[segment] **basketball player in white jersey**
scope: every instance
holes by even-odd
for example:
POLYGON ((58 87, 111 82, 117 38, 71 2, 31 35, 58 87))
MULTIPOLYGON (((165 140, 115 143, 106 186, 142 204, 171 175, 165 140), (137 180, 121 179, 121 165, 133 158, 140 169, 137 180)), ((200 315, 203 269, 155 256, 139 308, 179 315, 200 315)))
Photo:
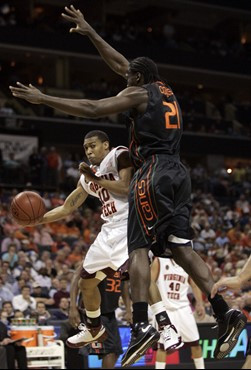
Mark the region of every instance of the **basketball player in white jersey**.
POLYGON ((81 329, 80 333, 72 337, 68 338, 67 343, 70 347, 81 347, 89 343, 96 341, 102 341, 106 339, 106 334, 105 329, 101 324, 101 317, 100 307, 101 299, 98 284, 107 276, 112 275, 124 265, 128 259, 127 236, 128 204, 128 190, 132 175, 132 169, 127 147, 120 147, 110 150, 109 138, 103 131, 91 131, 85 136, 83 145, 87 157, 91 164, 91 167, 84 163, 80 163, 80 172, 82 173, 76 189, 68 196, 63 205, 47 212, 39 223, 48 223, 57 221, 68 216, 84 203, 89 194, 100 199, 102 206, 102 214, 101 216, 104 221, 100 232, 94 242, 90 247, 84 260, 79 283, 87 316, 87 325, 81 324, 81 329))
MULTIPOLYGON (((66 217, 83 204, 88 195, 98 197, 102 204, 102 219, 105 221, 98 236, 90 247, 83 263, 83 268, 80 274, 81 278, 79 284, 83 299, 83 303, 86 310, 87 322, 79 325, 80 333, 67 339, 67 345, 76 349, 96 341, 101 342, 105 340, 107 336, 104 328, 101 323, 101 312, 100 308, 101 298, 98 285, 107 276, 114 276, 114 271, 127 269, 126 264, 128 257, 127 235, 128 207, 128 198, 129 186, 132 176, 132 169, 127 147, 120 147, 110 150, 109 138, 104 132, 95 130, 88 133, 84 140, 84 149, 87 157, 91 164, 91 167, 83 162, 80 166, 81 176, 76 189, 68 196, 63 205, 50 211, 45 214, 39 224, 54 222, 66 217)), ((153 312, 159 324, 164 343, 165 349, 173 349, 180 345, 180 337, 168 317, 156 286, 152 290, 155 296, 151 298, 153 312)), ((79 314, 77 308, 73 311, 71 306, 71 313, 72 321, 79 322, 79 314)))
MULTIPOLYGON (((202 299, 202 293, 185 271, 171 259, 167 258, 155 258, 151 267, 151 279, 156 282, 170 319, 177 329, 182 338, 183 343, 191 347, 192 358, 196 369, 204 369, 204 361, 202 355, 202 350, 199 344, 199 334, 196 322, 191 309, 189 300, 187 296, 189 288, 191 285, 197 304, 199 313, 201 316, 205 315, 205 311, 202 299)), ((158 348, 155 367, 157 369, 165 369, 166 363, 166 352, 163 347, 163 343, 160 338, 158 344, 158 348)))

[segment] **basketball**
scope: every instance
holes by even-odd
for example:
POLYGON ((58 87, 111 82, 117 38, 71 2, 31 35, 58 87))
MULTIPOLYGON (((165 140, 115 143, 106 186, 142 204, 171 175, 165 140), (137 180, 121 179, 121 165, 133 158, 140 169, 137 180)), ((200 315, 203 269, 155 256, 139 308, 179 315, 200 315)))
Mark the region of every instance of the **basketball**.
POLYGON ((13 199, 10 207, 10 211, 12 216, 17 223, 23 226, 27 226, 34 223, 38 222, 42 216, 46 213, 46 208, 43 200, 39 194, 35 192, 31 191, 25 191, 20 193, 13 199))

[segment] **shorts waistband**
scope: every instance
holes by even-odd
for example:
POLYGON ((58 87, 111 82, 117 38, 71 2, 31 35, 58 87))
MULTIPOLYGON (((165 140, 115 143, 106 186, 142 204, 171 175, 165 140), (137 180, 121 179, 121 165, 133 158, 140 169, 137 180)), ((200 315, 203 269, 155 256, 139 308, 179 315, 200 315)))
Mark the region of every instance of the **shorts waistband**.
POLYGON ((154 154, 150 156, 145 159, 146 162, 151 161, 153 156, 156 157, 163 159, 167 159, 175 162, 179 162, 180 160, 180 155, 173 155, 161 153, 162 154, 155 153, 157 154, 154 154))

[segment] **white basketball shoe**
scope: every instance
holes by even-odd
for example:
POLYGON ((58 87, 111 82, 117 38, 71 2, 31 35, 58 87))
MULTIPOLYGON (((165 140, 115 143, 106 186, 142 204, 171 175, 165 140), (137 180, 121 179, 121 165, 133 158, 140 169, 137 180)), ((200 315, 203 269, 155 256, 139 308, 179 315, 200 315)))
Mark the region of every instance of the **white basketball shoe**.
POLYGON ((165 325, 160 332, 161 337, 164 347, 165 351, 173 351, 178 349, 182 347, 184 344, 181 339, 174 325, 165 325))
POLYGON ((88 327, 86 324, 80 323, 78 327, 80 331, 79 333, 75 335, 68 338, 66 342, 67 346, 73 348, 80 348, 89 344, 93 342, 102 342, 106 340, 107 336, 107 334, 104 326, 102 325, 98 327, 88 327))

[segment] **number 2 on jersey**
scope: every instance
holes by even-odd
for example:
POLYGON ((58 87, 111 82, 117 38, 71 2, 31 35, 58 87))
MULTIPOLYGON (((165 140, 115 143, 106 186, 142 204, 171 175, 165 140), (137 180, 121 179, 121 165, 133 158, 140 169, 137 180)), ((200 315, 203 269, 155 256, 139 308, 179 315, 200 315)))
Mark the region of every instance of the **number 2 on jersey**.
POLYGON ((168 107, 168 109, 165 113, 166 130, 167 129, 180 129, 180 120, 178 107, 176 102, 172 103, 170 103, 163 101, 163 105, 166 107, 168 107), (177 117, 176 119, 177 123, 171 123, 170 120, 171 117, 177 117))

